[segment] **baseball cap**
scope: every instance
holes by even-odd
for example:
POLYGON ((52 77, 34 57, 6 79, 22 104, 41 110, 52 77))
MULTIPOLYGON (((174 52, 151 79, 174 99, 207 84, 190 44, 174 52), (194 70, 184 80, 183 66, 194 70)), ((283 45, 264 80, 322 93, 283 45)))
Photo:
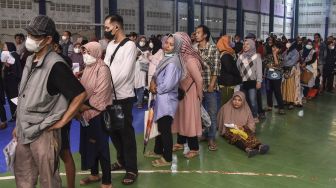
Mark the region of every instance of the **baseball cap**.
POLYGON ((28 33, 34 36, 54 36, 56 32, 56 29, 54 21, 49 17, 44 15, 38 15, 31 20, 29 24, 25 29, 28 33))

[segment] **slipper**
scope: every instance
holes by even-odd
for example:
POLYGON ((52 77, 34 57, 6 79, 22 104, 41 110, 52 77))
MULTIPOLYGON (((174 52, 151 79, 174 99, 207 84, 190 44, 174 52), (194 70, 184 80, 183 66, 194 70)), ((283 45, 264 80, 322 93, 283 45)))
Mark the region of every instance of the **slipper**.
POLYGON ((183 156, 186 157, 184 158, 190 159, 195 157, 199 155, 199 151, 191 150, 183 156))
POLYGON ((178 144, 174 144, 173 147, 172 151, 174 152, 182 150, 184 150, 184 145, 178 144))
POLYGON ((160 167, 169 166, 173 163, 171 162, 167 162, 162 156, 161 158, 156 160, 152 161, 152 165, 155 167, 160 167))
POLYGON ((254 149, 246 149, 246 152, 248 156, 248 158, 250 158, 258 154, 260 152, 258 150, 254 149))
POLYGON ((158 158, 158 159, 162 157, 162 155, 158 154, 156 154, 156 153, 152 151, 149 151, 145 153, 144 156, 150 158, 158 158))
POLYGON ((114 162, 116 163, 111 164, 111 171, 123 170, 125 168, 118 162, 114 162))
POLYGON ((88 176, 80 180, 80 185, 88 185, 93 183, 100 182, 101 181, 101 177, 98 177, 98 179, 90 179, 90 176, 88 176))
POLYGON ((126 185, 130 185, 134 183, 136 181, 138 174, 136 173, 130 172, 126 172, 126 173, 122 181, 122 184, 126 185))
POLYGON ((270 147, 267 145, 263 145, 262 143, 259 147, 259 154, 265 154, 269 151, 270 147))

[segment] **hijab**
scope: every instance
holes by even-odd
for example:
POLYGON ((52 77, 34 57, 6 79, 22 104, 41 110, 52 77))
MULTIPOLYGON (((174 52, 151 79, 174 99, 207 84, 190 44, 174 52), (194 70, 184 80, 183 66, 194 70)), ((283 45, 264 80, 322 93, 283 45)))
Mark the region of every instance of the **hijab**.
POLYGON ((154 46, 152 50, 152 54, 155 54, 158 50, 159 52, 159 48, 160 50, 162 46, 162 42, 158 39, 155 37, 154 36, 151 40, 154 46))
POLYGON ((183 32, 177 32, 176 35, 180 36, 180 39, 181 37, 183 44, 182 42, 181 51, 181 55, 183 63, 185 65, 189 58, 195 58, 199 61, 200 65, 202 61, 202 58, 196 50, 192 47, 192 43, 190 38, 187 33, 183 32))
POLYGON ((97 58, 97 60, 101 60, 102 54, 102 50, 101 45, 97 42, 93 41, 95 42, 90 42, 82 46, 89 51, 91 56, 97 58))
POLYGON ((217 43, 217 47, 220 52, 226 52, 232 55, 232 57, 235 53, 234 49, 231 48, 230 43, 230 39, 228 35, 225 35, 223 36, 219 39, 217 43))
POLYGON ((245 39, 245 43, 246 41, 250 47, 250 49, 249 50, 245 52, 244 50, 242 54, 242 55, 244 59, 249 59, 247 60, 251 61, 252 56, 256 54, 256 48, 255 41, 251 39, 245 39))
POLYGON ((224 124, 233 124, 241 126, 246 126, 253 132, 255 132, 255 123, 250 109, 247 103, 244 92, 238 91, 233 94, 233 96, 227 103, 222 106, 217 116, 217 121, 219 124, 219 128, 220 134, 224 133, 226 128, 224 124), (236 96, 240 97, 242 101, 242 103, 241 107, 237 109, 233 105, 233 100, 236 96))
POLYGON ((313 45, 312 42, 312 41, 308 40, 307 44, 303 47, 302 56, 303 60, 304 59, 307 57, 308 57, 309 54, 313 48, 312 49, 308 49, 307 50, 306 45, 308 45, 308 43, 312 43, 310 44, 313 45))
POLYGON ((141 36, 137 38, 139 39, 136 41, 136 47, 143 52, 147 51, 148 50, 148 46, 147 45, 145 41, 145 45, 141 47, 139 43, 141 40, 142 39, 144 38, 146 41, 146 37, 145 36, 141 36))
POLYGON ((182 71, 182 79, 185 77, 185 71, 183 71, 183 68, 181 62, 180 53, 182 44, 182 40, 178 35, 174 34, 170 34, 167 39, 170 37, 173 37, 174 39, 174 48, 172 52, 170 54, 172 55, 168 56, 165 56, 160 62, 156 68, 156 71, 154 75, 154 78, 156 78, 161 71, 170 63, 175 63, 175 65, 179 67, 182 71))

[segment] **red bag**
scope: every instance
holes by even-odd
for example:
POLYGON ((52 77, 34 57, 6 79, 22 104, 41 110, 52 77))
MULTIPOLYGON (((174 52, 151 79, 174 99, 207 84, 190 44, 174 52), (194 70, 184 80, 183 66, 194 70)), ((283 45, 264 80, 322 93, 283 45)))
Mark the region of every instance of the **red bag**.
POLYGON ((317 96, 319 90, 317 89, 310 89, 307 95, 308 98, 313 98, 317 96))

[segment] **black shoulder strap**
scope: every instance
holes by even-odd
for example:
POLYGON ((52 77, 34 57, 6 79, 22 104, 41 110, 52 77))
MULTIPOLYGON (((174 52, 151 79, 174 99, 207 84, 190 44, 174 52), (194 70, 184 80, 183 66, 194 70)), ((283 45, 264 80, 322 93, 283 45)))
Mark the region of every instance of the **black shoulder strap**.
POLYGON ((126 37, 126 38, 121 41, 111 56, 110 63, 109 67, 110 67, 118 50, 121 46, 122 46, 127 42, 130 40, 130 39, 126 37))

